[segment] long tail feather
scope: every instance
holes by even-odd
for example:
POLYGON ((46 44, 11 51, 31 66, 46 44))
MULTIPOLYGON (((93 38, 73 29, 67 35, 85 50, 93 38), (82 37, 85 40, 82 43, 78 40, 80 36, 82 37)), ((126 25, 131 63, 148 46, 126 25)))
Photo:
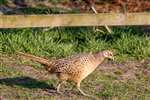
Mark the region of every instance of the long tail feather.
POLYGON ((49 65, 53 62, 49 60, 44 58, 33 55, 21 52, 18 52, 18 54, 22 56, 37 62, 43 65, 49 66, 49 65))

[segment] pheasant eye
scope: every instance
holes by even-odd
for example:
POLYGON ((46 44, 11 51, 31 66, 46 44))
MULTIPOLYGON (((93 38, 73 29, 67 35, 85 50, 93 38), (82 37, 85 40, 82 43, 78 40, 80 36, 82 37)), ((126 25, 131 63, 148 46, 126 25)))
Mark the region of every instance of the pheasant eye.
POLYGON ((113 54, 111 53, 108 55, 113 56, 113 54))

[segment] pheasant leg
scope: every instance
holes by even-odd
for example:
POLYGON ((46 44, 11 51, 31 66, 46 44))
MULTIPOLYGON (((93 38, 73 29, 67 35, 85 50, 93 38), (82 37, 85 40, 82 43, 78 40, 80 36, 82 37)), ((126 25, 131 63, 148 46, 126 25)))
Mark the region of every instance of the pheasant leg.
POLYGON ((61 93, 60 89, 61 85, 65 83, 65 81, 61 81, 58 85, 57 88, 57 92, 60 93, 61 93))
POLYGON ((77 89, 79 90, 82 95, 87 96, 91 96, 87 94, 82 91, 80 87, 80 83, 77 84, 77 89))

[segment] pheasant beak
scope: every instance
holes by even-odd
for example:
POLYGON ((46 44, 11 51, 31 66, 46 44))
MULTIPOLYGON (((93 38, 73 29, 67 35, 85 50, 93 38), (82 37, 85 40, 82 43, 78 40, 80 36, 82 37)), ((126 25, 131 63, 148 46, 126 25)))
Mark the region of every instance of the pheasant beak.
POLYGON ((114 61, 115 59, 113 56, 108 58, 111 60, 114 61))

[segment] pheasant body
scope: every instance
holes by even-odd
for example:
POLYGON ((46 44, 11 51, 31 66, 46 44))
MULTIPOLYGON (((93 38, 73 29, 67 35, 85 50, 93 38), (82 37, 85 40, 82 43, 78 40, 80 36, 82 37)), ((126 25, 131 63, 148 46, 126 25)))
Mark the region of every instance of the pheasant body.
POLYGON ((61 74, 59 73, 63 74, 61 73, 68 75, 68 79, 66 80, 72 80, 76 82, 78 82, 78 81, 83 79, 87 76, 92 72, 95 70, 95 69, 99 64, 98 58, 97 60, 92 54, 84 54, 80 55, 74 56, 70 58, 60 59, 53 62, 52 63, 50 66, 49 71, 50 73, 54 73, 61 74))

